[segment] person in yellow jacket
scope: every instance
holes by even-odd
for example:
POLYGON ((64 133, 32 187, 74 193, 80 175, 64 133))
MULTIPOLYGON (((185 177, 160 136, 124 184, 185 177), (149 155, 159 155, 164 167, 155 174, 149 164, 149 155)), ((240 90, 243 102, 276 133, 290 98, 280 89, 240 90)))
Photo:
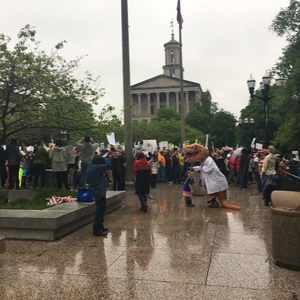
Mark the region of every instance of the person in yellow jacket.
POLYGON ((179 161, 179 170, 181 178, 182 181, 184 169, 184 153, 183 155, 182 150, 180 150, 178 155, 179 161))
POLYGON ((22 160, 20 164, 19 172, 18 176, 19 174, 19 187, 24 187, 22 188, 26 189, 26 185, 27 171, 27 167, 26 163, 25 158, 22 158, 22 160))

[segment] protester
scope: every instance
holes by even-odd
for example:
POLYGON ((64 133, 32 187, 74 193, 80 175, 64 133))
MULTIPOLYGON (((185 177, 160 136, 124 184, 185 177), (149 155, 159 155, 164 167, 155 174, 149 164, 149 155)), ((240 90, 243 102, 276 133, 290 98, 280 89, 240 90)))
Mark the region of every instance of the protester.
POLYGON ((88 165, 86 171, 89 181, 89 189, 91 190, 93 198, 96 204, 97 209, 96 210, 93 228, 93 236, 106 236, 109 229, 104 227, 104 218, 106 206, 106 199, 107 183, 104 174, 111 166, 111 162, 109 158, 105 157, 105 158, 99 155, 95 155, 92 160, 91 164, 88 165))
POLYGON ((52 163, 52 170, 55 174, 56 178, 57 186, 58 189, 62 189, 62 182, 64 183, 66 191, 70 189, 68 182, 68 170, 67 172, 68 164, 68 159, 66 150, 63 146, 62 140, 58 139, 57 139, 54 147, 51 147, 50 152, 50 159, 52 163))
POLYGON ((165 183, 166 181, 166 171, 165 173, 166 161, 164 155, 164 151, 160 151, 160 149, 161 148, 157 147, 158 157, 158 167, 159 167, 157 179, 158 182, 162 182, 165 183))
POLYGON ((276 151, 274 146, 269 146, 268 149, 268 155, 265 157, 262 168, 262 189, 264 196, 265 206, 269 206, 271 203, 271 194, 275 188, 276 185, 278 180, 278 176, 276 173, 276 163, 277 159, 275 155, 276 151))
POLYGON ((45 149, 43 140, 39 140, 35 148, 34 153, 34 159, 33 163, 34 167, 34 182, 33 187, 37 189, 39 177, 40 179, 40 184, 41 188, 44 188, 46 184, 45 180, 47 159, 48 161, 49 157, 49 152, 45 149))
POLYGON ((165 174, 166 180, 168 183, 172 183, 172 175, 173 167, 172 163, 171 154, 170 150, 166 150, 168 151, 165 151, 164 155, 163 155, 165 159, 166 164, 165 167, 165 174))
POLYGON ((99 144, 93 142, 93 139, 88 136, 85 136, 80 140, 76 142, 76 146, 78 150, 81 154, 81 172, 80 185, 82 188, 86 188, 86 184, 87 180, 86 171, 87 167, 92 161, 93 155, 94 157, 95 152, 99 146, 99 144))
POLYGON ((158 156, 156 152, 153 153, 155 154, 151 154, 151 157, 149 161, 151 168, 152 173, 151 176, 150 183, 151 181, 151 188, 156 188, 157 175, 158 171, 158 165, 157 158, 158 156))
POLYGON ((235 175, 235 170, 234 172, 235 167, 235 163, 234 158, 232 154, 232 153, 228 154, 227 153, 228 161, 228 172, 229 170, 228 177, 228 183, 232 183, 231 184, 235 183, 236 180, 235 175))
POLYGON ((8 189, 13 189, 14 187, 19 190, 19 171, 21 159, 21 155, 20 150, 17 144, 17 139, 11 139, 11 143, 6 146, 5 155, 6 159, 8 160, 9 178, 9 184, 8 189))
POLYGON ((248 152, 247 149, 242 149, 242 153, 240 157, 240 170, 239 174, 241 187, 241 190, 243 190, 247 189, 248 178, 249 166, 250 161, 248 156, 248 152))
POLYGON ((178 148, 175 147, 173 150, 173 154, 171 156, 172 162, 173 184, 180 184, 181 182, 180 172, 179 163, 178 148))
POLYGON ((138 152, 136 156, 136 160, 134 162, 133 167, 132 165, 133 178, 136 189, 136 194, 138 195, 141 205, 141 209, 145 214, 147 211, 147 192, 149 188, 149 180, 152 173, 150 164, 147 161, 143 152, 138 152))
POLYGON ((113 146, 112 145, 110 149, 111 151, 109 158, 111 161, 112 167, 111 167, 113 179, 113 190, 115 191, 120 190, 124 190, 125 188, 122 178, 124 178, 124 170, 123 166, 124 160, 121 159, 121 153, 115 150, 117 149, 113 146))

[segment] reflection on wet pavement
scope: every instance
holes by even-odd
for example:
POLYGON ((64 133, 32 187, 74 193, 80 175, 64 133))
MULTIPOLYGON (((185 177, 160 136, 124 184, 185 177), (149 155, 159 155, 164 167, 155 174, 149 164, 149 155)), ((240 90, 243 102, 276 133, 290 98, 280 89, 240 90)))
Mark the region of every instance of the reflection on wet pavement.
POLYGON ((221 209, 209 209, 205 197, 194 197, 195 208, 187 208, 181 194, 182 185, 159 184, 156 189, 150 190, 154 198, 148 201, 149 208, 147 213, 141 212, 139 202, 132 188, 128 188, 127 195, 122 208, 105 217, 105 225, 110 228, 107 237, 93 237, 91 224, 55 242, 6 240, 6 253, 0 254, 0 299, 227 299, 300 299, 300 272, 284 269, 275 265, 272 258, 272 249, 270 208, 264 206, 263 201, 252 184, 247 191, 241 191, 238 187, 231 185, 228 195, 230 203, 240 205, 241 211, 221 209))

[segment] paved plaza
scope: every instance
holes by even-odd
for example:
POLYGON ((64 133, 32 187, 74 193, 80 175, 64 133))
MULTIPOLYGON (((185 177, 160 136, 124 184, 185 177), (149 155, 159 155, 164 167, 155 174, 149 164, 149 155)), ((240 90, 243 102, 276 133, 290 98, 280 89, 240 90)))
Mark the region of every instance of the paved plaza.
POLYGON ((220 299, 224 300, 239 299, 263 299, 293 300, 300 299, 300 272, 288 270, 275 265, 272 258, 271 216, 270 207, 264 207, 263 201, 252 184, 247 191, 242 191, 234 185, 230 185, 228 202, 242 206, 240 211, 234 211, 221 208, 213 209, 208 207, 206 196, 193 198, 194 208, 186 207, 182 195, 182 185, 158 184, 157 188, 151 190, 152 199, 148 201, 148 213, 139 211, 140 205, 132 187, 128 187, 127 195, 120 209, 106 216, 104 225, 110 228, 107 237, 93 237, 91 224, 55 242, 6 240, 6 252, 0 254, 0 299, 169 299, 197 299, 202 300, 220 299))

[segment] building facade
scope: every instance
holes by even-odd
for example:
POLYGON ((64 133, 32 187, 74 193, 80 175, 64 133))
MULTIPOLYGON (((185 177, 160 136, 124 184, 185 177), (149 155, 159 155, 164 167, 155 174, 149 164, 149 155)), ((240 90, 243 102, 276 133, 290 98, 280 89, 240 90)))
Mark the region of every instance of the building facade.
MULTIPOLYGON (((180 57, 179 53, 180 45, 174 38, 174 34, 173 33, 170 41, 164 45, 165 51, 165 64, 163 67, 164 74, 156 76, 131 86, 132 112, 132 120, 150 120, 155 117, 159 109, 164 107, 169 108, 174 108, 176 112, 181 113, 180 84, 180 57)), ((199 102, 201 103, 201 98, 202 90, 200 84, 192 81, 183 80, 184 102, 185 100, 186 113, 190 113, 189 112, 194 103, 199 102)))

